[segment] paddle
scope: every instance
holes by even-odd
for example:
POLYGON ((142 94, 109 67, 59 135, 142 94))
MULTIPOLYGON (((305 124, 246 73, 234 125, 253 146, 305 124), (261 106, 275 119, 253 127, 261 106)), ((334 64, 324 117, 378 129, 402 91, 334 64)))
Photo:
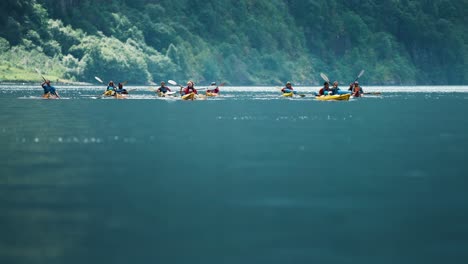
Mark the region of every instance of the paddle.
POLYGON ((43 76, 39 70, 40 69, 35 68, 36 72, 41 76, 44 81, 45 83, 46 81, 46 80, 44 76, 43 76))
MULTIPOLYGON (((173 80, 168 80, 168 83, 174 86, 180 86, 178 87, 182 88, 184 87, 173 80)), ((208 87, 204 87, 202 88, 196 88, 197 91, 201 91, 204 90, 209 89, 208 87)), ((224 83, 223 84, 224 86, 224 83)))
MULTIPOLYGON (((354 84, 364 73, 365 71, 366 70, 362 69, 356 78, 353 82, 353 88, 354 86, 354 84)), ((354 95, 354 87, 353 89, 351 90, 354 95)), ((361 90, 362 92, 362 89, 361 90)))
MULTIPOLYGON (((94 77, 99 83, 104 84, 104 83, 101 78, 100 78, 96 76, 94 77)), ((103 93, 101 94, 99 95, 102 96, 105 94, 103 93)), ((107 92, 107 89, 106 90, 107 92)))
MULTIPOLYGON (((43 75, 41 73, 39 69, 35 68, 36 72, 41 76, 44 82, 48 82, 47 81, 43 75)), ((60 98, 60 97, 56 91, 55 90, 54 88, 53 94, 58 98, 60 98)))
MULTIPOLYGON (((292 90, 290 90, 294 93, 292 94, 296 94, 300 96, 300 97, 304 97, 307 95, 303 94, 297 94, 296 91, 292 90)), ((280 92, 283 88, 276 86, 275 88, 280 90, 280 92)))
POLYGON ((328 77, 328 76, 323 73, 320 73, 320 75, 324 81, 328 82, 329 84, 330 82, 330 81, 328 77))
POLYGON ((358 75, 354 81, 355 82, 364 74, 365 70, 364 69, 362 70, 361 71, 358 75))
POLYGON ((99 77, 95 76, 94 78, 99 82, 102 84, 104 84, 104 83, 99 77))

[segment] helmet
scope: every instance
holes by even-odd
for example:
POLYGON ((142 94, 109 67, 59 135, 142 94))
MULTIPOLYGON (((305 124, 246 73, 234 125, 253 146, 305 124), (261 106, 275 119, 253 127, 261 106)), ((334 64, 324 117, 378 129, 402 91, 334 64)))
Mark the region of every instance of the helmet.
POLYGON ((212 82, 211 85, 216 85, 216 82, 212 82))
POLYGON ((359 84, 358 81, 355 81, 354 84, 359 84))

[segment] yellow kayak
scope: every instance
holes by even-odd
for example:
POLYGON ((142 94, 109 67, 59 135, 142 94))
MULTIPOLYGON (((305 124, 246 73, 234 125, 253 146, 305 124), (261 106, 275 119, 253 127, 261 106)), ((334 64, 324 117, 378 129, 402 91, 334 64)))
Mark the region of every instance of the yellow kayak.
POLYGON ((218 93, 206 92, 206 96, 211 97, 219 96, 218 95, 218 93))
POLYGON ((48 94, 43 94, 42 97, 44 99, 57 99, 59 98, 55 95, 50 94, 52 93, 46 93, 48 94))
POLYGON ((292 92, 288 93, 283 93, 282 96, 285 97, 293 97, 294 93, 292 92))
POLYGON ((184 95, 180 98, 182 98, 182 100, 194 100, 196 95, 195 93, 192 93, 184 95))
POLYGON ((316 99, 319 100, 323 101, 334 100, 349 100, 349 99, 351 95, 349 94, 342 94, 340 95, 328 95, 316 96, 316 99))

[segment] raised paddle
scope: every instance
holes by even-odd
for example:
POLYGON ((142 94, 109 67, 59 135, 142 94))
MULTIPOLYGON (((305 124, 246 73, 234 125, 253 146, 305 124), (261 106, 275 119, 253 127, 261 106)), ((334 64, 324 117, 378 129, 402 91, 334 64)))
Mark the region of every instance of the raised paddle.
MULTIPOLYGON (((41 76, 44 82, 48 82, 47 81, 43 75, 41 73, 39 69, 35 68, 36 72, 41 76)), ((60 97, 56 91, 55 92, 55 88, 53 93, 57 98, 61 98, 60 97)))
MULTIPOLYGON (((101 78, 100 78, 96 76, 94 77, 99 83, 104 84, 104 83, 101 78)), ((106 90, 104 93, 100 94, 100 96, 104 96, 104 95, 107 91, 107 87, 106 90)))
POLYGON ((330 81, 328 77, 328 76, 323 73, 320 73, 320 75, 324 81, 328 82, 329 84, 330 82, 330 81))
POLYGON ((364 74, 365 70, 364 69, 362 70, 361 71, 358 75, 354 81, 355 82, 364 74))
MULTIPOLYGON (((354 93, 354 84, 364 73, 365 72, 364 69, 362 69, 359 74, 358 74, 356 78, 352 83, 352 87, 351 91, 353 95, 354 93)), ((361 90, 362 92, 362 89, 361 90)))
POLYGON ((99 82, 102 84, 104 84, 104 83, 99 77, 95 76, 94 78, 99 82))
POLYGON ((45 83, 46 81, 46 80, 44 76, 43 76, 39 70, 40 69, 35 68, 36 72, 41 76, 44 81, 45 83))
MULTIPOLYGON (((172 80, 168 80, 168 83, 175 86, 180 86, 178 87, 183 88, 183 86, 172 80)), ((205 90, 210 88, 208 87, 204 87, 202 88, 194 88, 198 91, 200 91, 205 90)))

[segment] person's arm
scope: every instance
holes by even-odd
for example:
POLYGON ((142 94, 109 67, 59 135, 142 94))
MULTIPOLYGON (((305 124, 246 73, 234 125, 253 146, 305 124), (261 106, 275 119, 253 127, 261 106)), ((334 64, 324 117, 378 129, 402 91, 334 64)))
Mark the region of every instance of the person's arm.
POLYGON ((193 92, 196 94, 198 94, 197 90, 194 88, 193 87, 193 92))
POLYGON ((171 91, 172 90, 168 87, 167 86, 167 91, 171 91))

